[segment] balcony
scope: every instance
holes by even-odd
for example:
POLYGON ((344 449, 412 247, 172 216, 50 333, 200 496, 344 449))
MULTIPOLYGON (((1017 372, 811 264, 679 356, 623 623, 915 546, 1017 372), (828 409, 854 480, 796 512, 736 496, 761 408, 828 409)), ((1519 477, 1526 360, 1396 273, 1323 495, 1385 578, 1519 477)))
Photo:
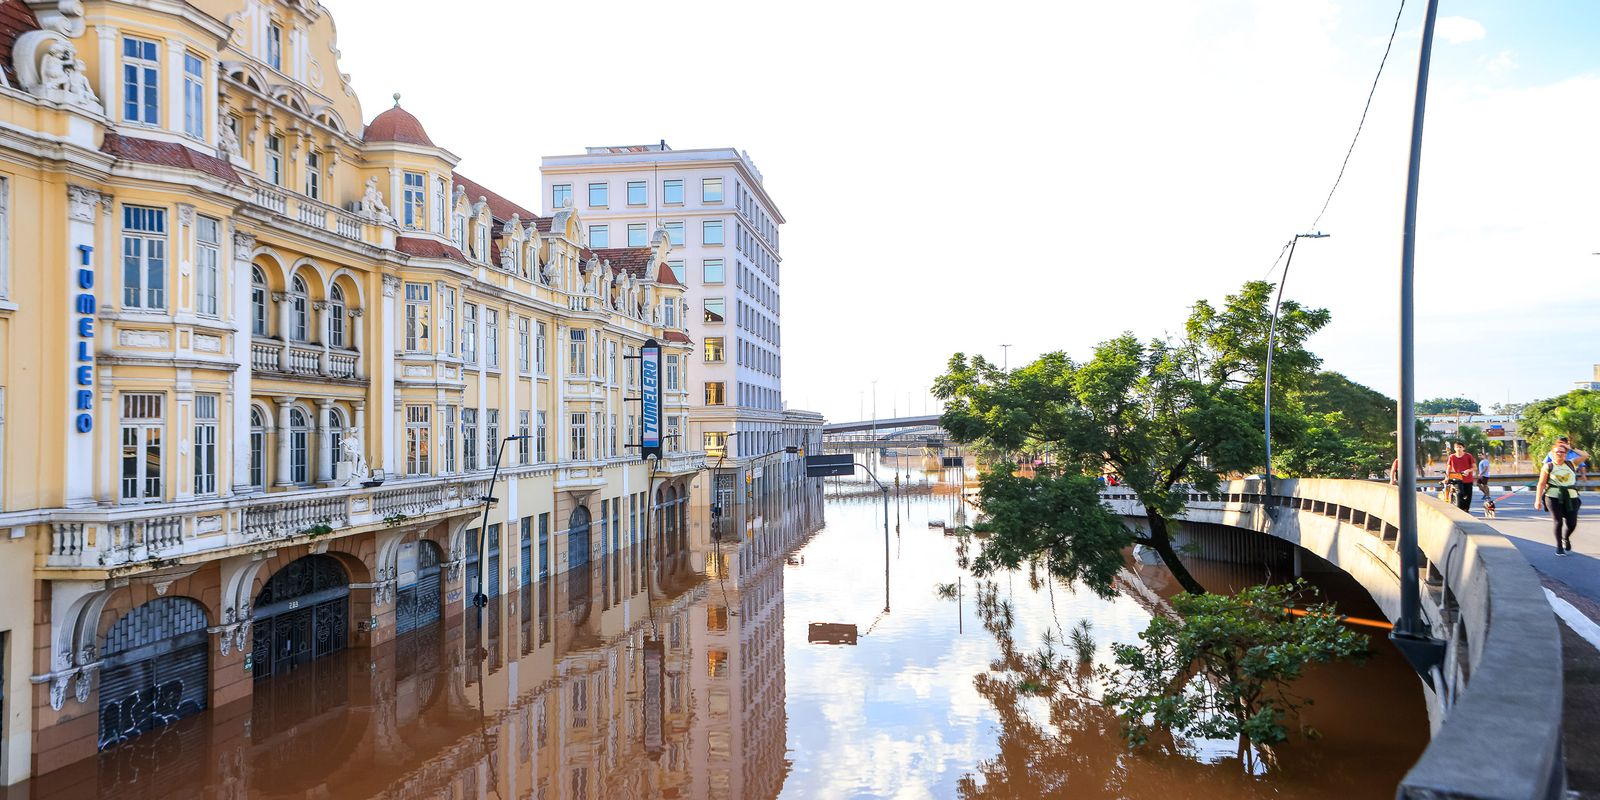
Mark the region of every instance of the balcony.
POLYGON ((356 241, 364 241, 364 229, 365 221, 351 213, 311 198, 291 195, 275 187, 260 184, 255 189, 255 204, 274 213, 295 219, 306 225, 334 233, 339 236, 356 241))
POLYGON ((311 377, 324 377, 355 380, 361 379, 358 368, 358 353, 353 350, 328 348, 308 343, 290 343, 286 370, 283 355, 285 343, 277 340, 254 338, 251 344, 251 366, 254 371, 265 373, 281 373, 311 377))
POLYGON ((487 479, 451 477, 406 479, 370 489, 343 487, 145 506, 120 506, 42 512, 50 548, 37 567, 43 572, 60 571, 106 577, 257 550, 261 544, 304 544, 326 533, 320 525, 344 535, 354 529, 391 527, 400 522, 432 522, 442 514, 476 510, 488 484, 487 479))

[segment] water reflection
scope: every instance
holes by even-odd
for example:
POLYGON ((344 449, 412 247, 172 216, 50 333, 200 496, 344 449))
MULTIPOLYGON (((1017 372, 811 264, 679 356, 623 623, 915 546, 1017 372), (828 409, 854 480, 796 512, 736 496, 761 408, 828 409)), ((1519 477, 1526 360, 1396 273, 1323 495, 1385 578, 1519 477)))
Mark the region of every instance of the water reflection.
MULTIPOLYGON (((1379 638, 1377 658, 1365 668, 1343 665, 1313 671, 1302 688, 1319 700, 1307 717, 1326 738, 1279 747, 1264 779, 1243 774, 1228 744, 1171 740, 1131 753, 1085 672, 1041 670, 1035 656, 1048 630, 1059 643, 1079 620, 1092 620, 1097 656, 1104 661, 1111 642, 1131 642, 1170 591, 1159 572, 1130 566, 1123 595, 1109 600, 1020 574, 1001 576, 980 590, 958 564, 964 543, 927 523, 963 518, 961 471, 925 471, 879 464, 891 481, 888 600, 885 595, 882 495, 875 488, 840 479, 827 485, 825 530, 823 489, 746 505, 739 517, 691 520, 687 545, 652 570, 640 550, 602 552, 574 570, 510 589, 479 615, 469 608, 371 650, 346 650, 253 683, 253 698, 209 709, 0 797, 67 800, 98 798, 520 798, 1135 797, 1386 797, 1426 741, 1426 724, 1416 680, 1379 638), (812 642, 811 623, 851 626, 853 644, 812 642), (934 586, 961 578, 961 601, 939 598, 934 586)), ((1196 574, 1217 586, 1261 578, 1249 569, 1199 562, 1196 574)), ((1342 603, 1360 603, 1364 596, 1336 576, 1318 576, 1342 603)))

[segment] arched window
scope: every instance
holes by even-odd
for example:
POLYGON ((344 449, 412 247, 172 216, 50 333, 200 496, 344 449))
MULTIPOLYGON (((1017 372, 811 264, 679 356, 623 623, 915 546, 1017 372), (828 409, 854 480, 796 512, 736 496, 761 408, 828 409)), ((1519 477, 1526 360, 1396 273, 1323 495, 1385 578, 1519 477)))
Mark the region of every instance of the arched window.
POLYGON ((266 279, 259 266, 252 266, 251 282, 251 309, 252 335, 264 337, 267 335, 267 296, 266 279))
POLYGON ((295 275, 291 283, 290 296, 291 308, 290 323, 291 327, 290 338, 295 341, 303 342, 308 341, 308 293, 306 284, 301 276, 295 275))
POLYGON ((345 324, 346 308, 344 292, 338 284, 334 284, 331 288, 329 306, 329 346, 342 348, 346 346, 345 341, 345 324))
POLYGON ((329 417, 330 434, 330 451, 324 455, 330 465, 337 465, 342 459, 342 445, 344 432, 347 427, 343 413, 337 408, 331 408, 329 417))
POLYGON ((308 415, 301 408, 293 408, 290 412, 290 478, 293 483, 302 484, 309 482, 309 443, 311 427, 308 415))
POLYGON ((249 473, 249 483, 252 488, 259 489, 265 489, 265 447, 266 425, 264 417, 259 407, 252 406, 250 412, 250 435, 249 442, 250 450, 249 473))

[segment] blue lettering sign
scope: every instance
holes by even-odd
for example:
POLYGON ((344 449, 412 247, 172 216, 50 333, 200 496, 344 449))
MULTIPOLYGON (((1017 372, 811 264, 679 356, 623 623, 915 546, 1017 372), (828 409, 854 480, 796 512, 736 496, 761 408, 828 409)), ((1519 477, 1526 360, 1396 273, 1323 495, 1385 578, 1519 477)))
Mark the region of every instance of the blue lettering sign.
MULTIPOLYGON (((93 353, 90 340, 94 337, 94 316, 96 312, 96 299, 92 291, 94 284, 94 271, 92 265, 93 246, 79 244, 80 267, 77 271, 77 285, 82 291, 72 298, 71 311, 77 315, 76 331, 80 339, 76 344, 75 359, 79 365, 73 371, 75 385, 85 387, 93 385, 93 353)), ((88 389, 74 390, 75 406, 74 426, 79 433, 90 433, 93 427, 93 392, 88 389)))
POLYGON ((652 339, 647 341, 641 351, 641 371, 642 383, 641 406, 641 455, 646 457, 653 455, 659 458, 661 454, 660 407, 660 396, 659 373, 661 352, 657 342, 652 339))

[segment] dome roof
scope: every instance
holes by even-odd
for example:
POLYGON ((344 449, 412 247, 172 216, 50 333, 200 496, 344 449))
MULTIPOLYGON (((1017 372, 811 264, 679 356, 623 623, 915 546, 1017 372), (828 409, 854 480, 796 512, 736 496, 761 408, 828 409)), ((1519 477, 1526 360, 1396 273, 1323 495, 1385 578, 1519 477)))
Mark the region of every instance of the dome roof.
POLYGON ((363 141, 370 143, 377 142, 395 142, 435 147, 416 117, 399 106, 399 94, 395 94, 395 106, 378 115, 366 128, 363 134, 363 141))

